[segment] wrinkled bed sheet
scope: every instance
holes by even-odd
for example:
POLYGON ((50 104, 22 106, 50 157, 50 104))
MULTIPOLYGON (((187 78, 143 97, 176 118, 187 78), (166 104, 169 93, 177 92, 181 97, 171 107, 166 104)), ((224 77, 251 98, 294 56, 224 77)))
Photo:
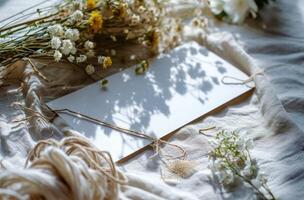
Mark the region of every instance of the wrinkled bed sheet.
MULTIPOLYGON (((250 98, 236 105, 232 105, 215 115, 206 118, 195 124, 189 125, 183 128, 172 138, 173 142, 184 147, 188 154, 188 159, 195 160, 198 164, 195 172, 186 178, 175 179, 169 183, 165 183, 161 177, 160 172, 161 163, 158 158, 148 159, 153 152, 147 151, 119 167, 124 171, 129 180, 129 185, 122 187, 121 199, 221 199, 250 199, 251 191, 242 188, 229 192, 223 192, 209 180, 210 171, 207 167, 208 161, 206 154, 208 150, 208 144, 204 135, 198 135, 198 129, 212 125, 229 130, 239 129, 255 139, 255 147, 252 155, 257 158, 261 170, 267 174, 269 186, 278 199, 302 199, 304 195, 304 134, 304 62, 304 1, 300 0, 287 1, 278 0, 263 11, 259 20, 255 21, 250 20, 243 26, 233 26, 218 22, 212 23, 213 31, 206 37, 192 30, 185 35, 187 40, 195 40, 233 63, 248 74, 253 74, 263 69, 265 75, 257 75, 254 79, 256 90, 250 98)), ((91 82, 82 71, 63 67, 56 64, 51 64, 43 69, 44 73, 48 74, 48 79, 53 80, 49 83, 33 72, 32 68, 27 65, 23 70, 15 71, 9 77, 21 77, 24 84, 20 88, 20 83, 15 81, 3 83, 0 92, 0 159, 4 159, 3 164, 7 166, 21 167, 28 152, 38 140, 52 137, 59 139, 63 136, 61 126, 57 127, 38 118, 32 118, 27 122, 17 124, 11 121, 32 114, 10 106, 13 101, 21 101, 38 112, 44 112, 40 105, 42 102, 75 90, 91 82), (57 73, 63 74, 60 78, 56 78, 57 73), (67 87, 66 82, 71 86, 67 87)), ((22 5, 25 1, 14 0, 10 2, 1 1, 0 12, 13 5, 22 5)))

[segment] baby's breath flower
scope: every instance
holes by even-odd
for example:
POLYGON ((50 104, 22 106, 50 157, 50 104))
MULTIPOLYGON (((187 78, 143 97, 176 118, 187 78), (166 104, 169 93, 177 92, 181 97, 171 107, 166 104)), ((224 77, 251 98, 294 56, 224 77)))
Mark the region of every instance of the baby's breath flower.
POLYGON ((60 24, 56 24, 54 25, 53 25, 47 28, 48 32, 51 36, 57 36, 59 37, 63 35, 64 33, 63 28, 60 24))
POLYGON ((76 54, 77 50, 78 49, 74 46, 73 46, 70 53, 72 54, 76 54))
POLYGON ((59 62, 62 57, 62 53, 61 55, 60 51, 56 50, 55 51, 53 56, 55 61, 58 62, 59 62))
POLYGON ((61 41, 59 37, 53 36, 51 42, 51 47, 54 49, 59 49, 61 45, 61 41))
POLYGON ((69 55, 72 51, 74 47, 74 44, 70 41, 72 40, 67 39, 62 41, 62 45, 61 49, 63 54, 65 55, 69 55))
POLYGON ((140 20, 140 16, 135 14, 133 14, 131 18, 131 25, 134 25, 132 26, 139 24, 140 20))
POLYGON ((74 22, 80 22, 83 18, 84 15, 83 15, 82 11, 78 10, 76 10, 71 16, 71 20, 74 22))
POLYGON ((91 65, 87 65, 85 69, 86 73, 89 75, 93 74, 95 71, 95 70, 94 66, 90 64, 91 65))
MULTIPOLYGON (((97 33, 101 33, 115 42, 119 40, 124 41, 131 39, 135 41, 139 38, 149 41, 148 35, 154 30, 163 30, 160 26, 165 15, 163 12, 163 3, 159 0, 154 1, 150 0, 146 1, 107 0, 103 1, 99 0, 70 0, 61 2, 56 6, 46 10, 38 9, 38 12, 42 14, 44 19, 32 21, 36 25, 28 27, 25 23, 18 24, 12 29, 6 29, 4 35, 8 35, 8 39, 16 36, 22 38, 22 45, 14 40, 10 41, 13 46, 9 45, 1 50, 5 53, 0 63, 13 62, 9 59, 12 54, 18 54, 18 58, 41 53, 36 50, 41 48, 44 54, 51 54, 58 61, 63 58, 73 62, 86 62, 87 58, 94 56, 93 45, 84 45, 85 41, 89 40, 93 41, 97 33), (29 35, 22 29, 22 25, 32 30, 29 35), (137 26, 132 27, 131 23, 137 26), (35 41, 35 45, 30 44, 35 41), (103 32, 103 26, 106 28, 103 32), (16 49, 11 48, 18 46, 16 49), (40 40, 37 42, 37 37, 40 40), (103 19, 103 13, 105 16, 103 19)), ((116 55, 116 51, 112 49, 111 45, 106 42, 102 47, 101 51, 110 56, 116 55)), ((102 68, 107 68, 112 64, 111 58, 103 60, 102 68)), ((151 42, 147 47, 150 48, 151 42)))
POLYGON ((271 199, 275 199, 272 193, 266 185, 267 179, 259 172, 259 168, 256 161, 250 154, 250 150, 253 146, 252 140, 241 136, 238 132, 232 132, 228 133, 225 131, 221 131, 215 135, 215 138, 209 139, 215 143, 212 145, 213 149, 209 154, 209 157, 212 162, 211 169, 214 175, 219 181, 225 189, 237 186, 242 180, 245 185, 252 188, 256 193, 264 197, 262 199, 269 199, 265 196, 271 196, 271 199))
POLYGON ((78 40, 80 35, 78 29, 67 29, 65 32, 65 36, 66 38, 71 40, 72 41, 76 41, 78 40))
POLYGON ((71 61, 71 63, 75 61, 75 57, 73 55, 69 55, 71 56, 67 56, 69 57, 67 58, 70 63, 71 61))
POLYGON ((76 60, 77 63, 82 63, 86 61, 87 60, 87 56, 85 55, 81 55, 77 57, 76 60))
POLYGON ((90 18, 88 19, 88 23, 90 27, 93 31, 95 33, 99 32, 102 28, 103 24, 103 19, 101 13, 98 11, 92 11, 90 15, 90 18))
POLYGON ((98 56, 98 64, 102 64, 103 62, 104 56, 98 56))
POLYGON ((84 45, 85 49, 89 50, 94 48, 94 43, 88 40, 89 41, 86 41, 84 45))

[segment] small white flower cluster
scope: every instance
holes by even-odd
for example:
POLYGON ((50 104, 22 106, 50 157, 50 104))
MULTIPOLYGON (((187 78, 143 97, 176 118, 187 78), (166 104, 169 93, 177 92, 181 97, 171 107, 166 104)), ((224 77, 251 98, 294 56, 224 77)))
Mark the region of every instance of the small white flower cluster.
POLYGON ((65 38, 70 39, 72 41, 77 41, 79 38, 80 34, 78 30, 76 29, 70 29, 70 28, 66 30, 65 33, 65 38))
POLYGON ((56 25, 53 25, 49 27, 47 28, 49 29, 47 29, 50 35, 55 36, 61 37, 64 33, 64 31, 62 25, 58 24, 54 24, 56 25))
MULTIPOLYGON (((53 56, 55 61, 59 62, 62 58, 63 56, 67 56, 66 57, 69 62, 74 62, 81 63, 86 62, 88 57, 93 57, 95 56, 94 47, 94 43, 88 40, 83 44, 78 42, 80 39, 80 32, 75 28, 66 28, 59 24, 54 24, 56 25, 53 25, 48 28, 48 32, 51 37, 51 41, 50 41, 52 49, 54 49, 54 53, 53 56), (76 46, 83 46, 86 53, 77 55, 78 50, 77 50, 76 46)), ((79 20, 81 15, 79 12, 75 11, 73 15, 79 15, 79 20)), ((92 71, 91 69, 90 72, 92 71)))
POLYGON ((92 75, 95 71, 95 69, 93 65, 90 64, 86 66, 85 70, 88 75, 92 75))
POLYGON ((83 11, 77 10, 71 15, 70 22, 73 23, 79 22, 83 19, 84 15, 82 12, 83 11))
POLYGON ((91 58, 95 56, 95 52, 94 50, 95 44, 92 42, 88 40, 84 43, 84 47, 86 51, 87 50, 86 56, 89 58, 91 58))
MULTIPOLYGON (((54 51, 54 55, 53 53, 54 60, 58 62, 64 57, 70 62, 82 63, 86 62, 88 58, 95 56, 94 47, 94 43, 88 40, 86 41, 87 36, 80 33, 77 27, 81 27, 78 25, 85 23, 84 17, 85 19, 84 13, 80 10, 83 9, 83 2, 80 0, 74 0, 67 8, 71 14, 67 22, 62 24, 56 24, 48 27, 47 31, 51 38, 51 47, 54 51)), ((86 71, 92 72, 92 67, 90 66, 86 68, 91 69, 86 71)))
POLYGON ((209 5, 211 12, 215 15, 225 19, 230 22, 237 24, 243 23, 246 18, 250 13, 252 15, 251 16, 255 18, 258 11, 258 7, 255 1, 256 0, 209 0, 209 5))
POLYGON ((54 53, 53 55, 56 62, 60 61, 62 57, 62 55, 68 56, 71 54, 76 54, 77 50, 75 46, 75 41, 79 40, 80 34, 78 30, 76 29, 69 29, 71 28, 66 29, 59 24, 56 24, 49 27, 48 28, 48 32, 51 37, 51 46, 53 50, 54 48, 54 53))
POLYGON ((87 60, 87 56, 82 54, 80 55, 76 58, 76 62, 78 63, 82 63, 86 61, 87 60))
POLYGON ((135 26, 139 24, 140 22, 140 16, 139 15, 133 14, 131 18, 131 26, 135 26))
POLYGON ((247 186, 252 188, 254 192, 265 197, 265 199, 271 198, 272 200, 273 195, 266 185, 267 181, 266 177, 263 173, 259 171, 256 160, 250 155, 250 150, 253 149, 253 140, 241 136, 236 132, 221 131, 216 134, 215 138, 210 138, 209 142, 213 149, 209 154, 210 163, 209 167, 213 172, 214 177, 224 188, 228 190, 237 186, 242 182, 247 186))

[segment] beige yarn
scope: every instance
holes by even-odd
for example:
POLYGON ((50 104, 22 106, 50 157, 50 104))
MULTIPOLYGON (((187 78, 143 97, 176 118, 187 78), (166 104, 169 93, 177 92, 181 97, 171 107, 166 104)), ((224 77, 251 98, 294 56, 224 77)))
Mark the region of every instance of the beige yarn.
POLYGON ((26 164, 24 169, 7 169, 0 171, 0 199, 26 199, 69 200, 73 199, 77 200, 118 199, 119 184, 126 184, 126 179, 121 173, 117 171, 111 157, 107 152, 101 151, 94 147, 91 143, 84 139, 79 137, 67 137, 58 142, 54 140, 48 140, 40 141, 29 154, 26 164))

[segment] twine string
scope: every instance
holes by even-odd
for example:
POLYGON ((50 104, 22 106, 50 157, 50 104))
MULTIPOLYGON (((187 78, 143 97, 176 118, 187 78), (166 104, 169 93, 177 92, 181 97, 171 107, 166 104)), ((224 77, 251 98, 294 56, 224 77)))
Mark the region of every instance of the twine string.
POLYGON ((165 157, 167 159, 185 159, 186 155, 186 152, 183 147, 180 146, 169 142, 162 139, 155 138, 148 135, 144 133, 137 131, 128 129, 109 123, 106 122, 78 112, 65 108, 63 109, 54 109, 53 111, 57 113, 62 113, 69 114, 71 115, 94 123, 117 131, 123 133, 136 137, 144 139, 151 141, 151 144, 150 144, 155 152, 156 153, 149 157, 152 158, 158 155, 165 157), (176 149, 179 153, 179 155, 175 156, 165 153, 161 150, 161 146, 164 145, 164 144, 176 149))
MULTIPOLYGON (((123 133, 127 134, 131 136, 140 138, 151 141, 150 147, 151 146, 155 152, 156 153, 149 157, 152 158, 158 155, 165 157, 167 159, 185 159, 186 155, 186 151, 181 146, 174 144, 171 143, 162 139, 155 138, 148 135, 144 133, 142 133, 138 131, 128 129, 109 123, 78 112, 66 108, 62 109, 56 109, 52 110, 53 112, 58 113, 63 113, 68 114, 81 119, 84 119, 93 123, 112 129, 117 131, 123 133), (161 150, 161 145, 167 145, 171 147, 176 149, 179 153, 179 155, 175 156, 165 153, 161 150)), ((17 123, 30 120, 34 118, 40 118, 48 123, 48 119, 42 114, 38 112, 31 108, 27 107, 22 104, 16 101, 13 105, 21 107, 24 110, 31 113, 31 115, 26 117, 22 119, 16 119, 11 122, 17 123)))
POLYGON ((250 78, 243 80, 245 79, 240 79, 232 76, 226 75, 222 77, 221 81, 223 84, 234 85, 245 85, 249 87, 252 87, 247 84, 251 82, 252 82, 256 76, 261 75, 265 74, 264 73, 264 70, 259 70, 261 71, 258 71, 254 73, 250 76, 248 77, 250 78), (227 81, 227 79, 229 80, 229 79, 233 81, 227 81))

